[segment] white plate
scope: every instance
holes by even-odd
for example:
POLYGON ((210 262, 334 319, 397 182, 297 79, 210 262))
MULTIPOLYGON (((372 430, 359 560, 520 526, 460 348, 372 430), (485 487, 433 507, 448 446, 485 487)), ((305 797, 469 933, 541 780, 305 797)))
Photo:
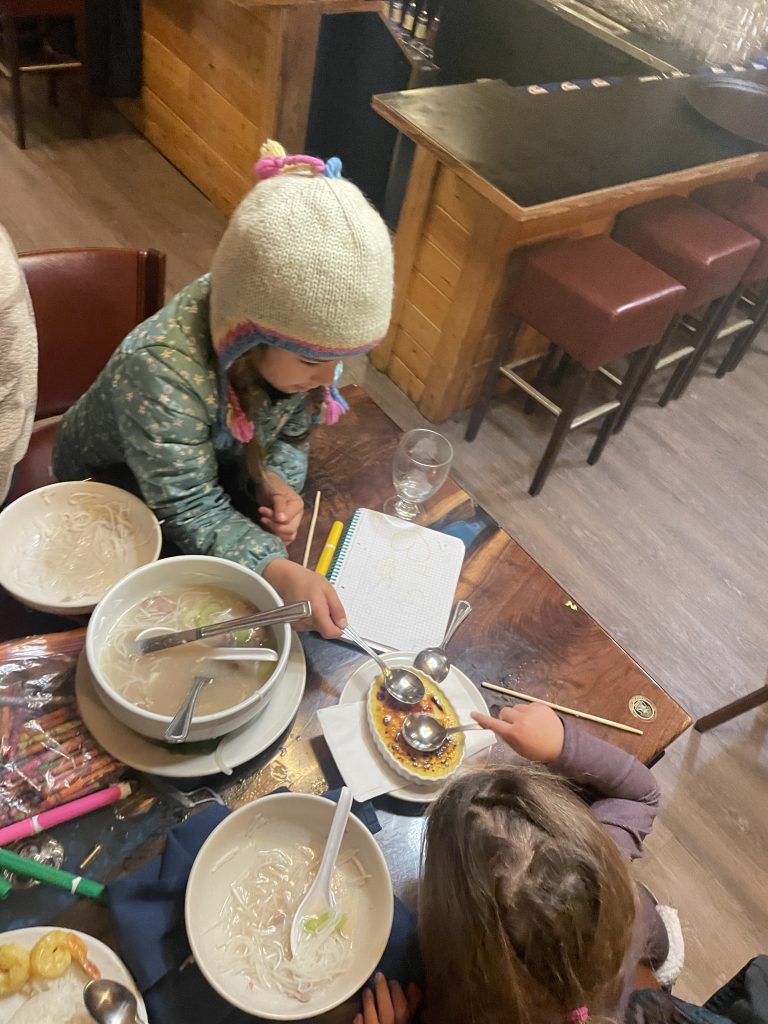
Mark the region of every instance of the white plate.
POLYGON ((86 726, 100 745, 111 755, 135 770, 172 778, 192 778, 212 775, 238 767, 261 753, 277 740, 290 723, 299 707, 306 683, 306 666, 303 649, 297 635, 292 632, 291 647, 284 675, 276 685, 264 711, 250 722, 222 738, 217 751, 205 754, 177 752, 144 738, 118 722, 98 699, 91 673, 84 653, 79 657, 75 681, 75 690, 79 711, 86 726))
MULTIPOLYGON (((125 966, 115 953, 101 941, 87 934, 71 929, 62 929, 73 933, 81 938, 87 947, 89 959, 101 970, 102 977, 120 982, 131 990, 136 998, 139 1011, 139 1016, 142 1023, 147 1020, 145 1005, 133 979, 125 966)), ((54 929, 50 927, 29 927, 0 933, 0 943, 17 942, 31 949, 38 940, 54 929)), ((0 999, 0 1024, 6 1024, 17 1010, 22 1007, 28 997, 19 993, 0 999)), ((82 974, 76 966, 69 969, 82 974)), ((83 988, 88 980, 83 977, 83 988)))
MULTIPOLYGON (((349 679, 341 693, 339 700, 339 704, 365 702, 370 688, 379 671, 374 661, 368 660, 359 667, 349 679)), ((414 783, 392 791, 390 795, 406 802, 421 804, 435 801, 446 783, 424 785, 414 783)), ((474 710, 488 715, 488 706, 480 692, 471 680, 455 666, 450 667, 449 677, 465 690, 474 710)), ((462 771, 483 767, 487 764, 492 747, 488 747, 472 755, 464 758, 461 765, 449 778, 453 778, 462 771)), ((393 667, 412 667, 415 655, 411 653, 392 654, 383 655, 386 664, 393 667)))

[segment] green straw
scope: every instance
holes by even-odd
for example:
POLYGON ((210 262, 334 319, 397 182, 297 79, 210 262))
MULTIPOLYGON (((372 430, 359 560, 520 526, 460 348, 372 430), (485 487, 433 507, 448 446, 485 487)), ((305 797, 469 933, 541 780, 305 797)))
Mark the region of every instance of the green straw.
POLYGON ((31 878, 66 890, 74 894, 85 896, 103 902, 103 895, 105 888, 103 884, 39 862, 19 855, 8 850, 0 848, 0 869, 4 869, 19 875, 31 878))
POLYGON ((4 876, 0 875, 0 900, 5 900, 10 893, 12 889, 11 885, 4 876))

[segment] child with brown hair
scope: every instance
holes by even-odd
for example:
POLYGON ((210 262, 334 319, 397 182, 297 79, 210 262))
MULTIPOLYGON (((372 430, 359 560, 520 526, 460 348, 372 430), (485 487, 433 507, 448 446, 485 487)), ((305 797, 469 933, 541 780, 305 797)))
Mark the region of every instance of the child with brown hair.
MULTIPOLYGON (((499 719, 473 713, 478 724, 493 731, 518 754, 537 764, 504 767, 463 774, 447 786, 430 811, 424 840, 423 872, 418 901, 418 930, 425 982, 422 1024, 575 1024, 620 1019, 635 983, 636 966, 664 961, 667 935, 647 891, 638 889, 629 874, 629 860, 639 856, 657 812, 660 794, 651 772, 634 757, 557 716, 551 709, 537 704, 503 709, 499 719), (575 792, 573 786, 590 787, 591 804, 575 792)), ((417 1010, 417 993, 378 977, 373 991, 364 992, 363 1007, 354 1024, 406 1024, 417 1010)))

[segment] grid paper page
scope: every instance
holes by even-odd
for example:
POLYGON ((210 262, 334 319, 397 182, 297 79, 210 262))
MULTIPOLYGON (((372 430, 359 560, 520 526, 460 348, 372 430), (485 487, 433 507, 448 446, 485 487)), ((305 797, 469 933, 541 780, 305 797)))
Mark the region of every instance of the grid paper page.
POLYGON ((459 539, 367 509, 361 509, 343 559, 333 575, 336 589, 344 605, 350 625, 373 646, 391 650, 416 651, 441 643, 447 624, 463 562, 465 547, 459 539))

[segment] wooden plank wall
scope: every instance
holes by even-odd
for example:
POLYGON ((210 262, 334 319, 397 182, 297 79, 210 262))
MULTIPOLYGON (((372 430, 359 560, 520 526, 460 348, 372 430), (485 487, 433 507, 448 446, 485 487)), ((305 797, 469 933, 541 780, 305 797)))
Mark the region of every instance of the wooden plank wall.
POLYGON ((120 108, 138 129, 222 211, 230 212, 253 183, 251 169, 263 140, 274 133, 282 59, 283 24, 288 12, 283 8, 268 7, 246 9, 228 0, 143 0, 144 84, 140 100, 118 102, 120 108))

